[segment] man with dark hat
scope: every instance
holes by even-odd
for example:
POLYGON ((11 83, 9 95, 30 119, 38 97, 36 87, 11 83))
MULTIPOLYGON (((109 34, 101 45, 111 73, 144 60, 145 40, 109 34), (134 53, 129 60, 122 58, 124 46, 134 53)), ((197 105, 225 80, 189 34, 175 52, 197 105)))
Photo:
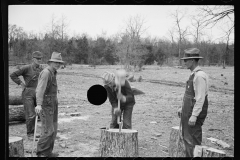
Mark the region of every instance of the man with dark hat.
MULTIPOLYGON (((27 135, 30 140, 34 139, 33 138, 35 123, 36 114, 35 111, 36 101, 36 97, 35 90, 37 86, 39 74, 43 69, 43 68, 40 64, 42 60, 43 55, 40 51, 36 51, 32 53, 32 64, 26 65, 23 66, 16 71, 11 74, 10 76, 11 78, 16 84, 21 85, 22 89, 22 98, 24 106, 25 115, 26 121, 27 135), (19 77, 19 76, 23 76, 23 78, 25 82, 22 82, 19 77)), ((39 138, 39 135, 35 136, 39 138)))
POLYGON ((199 49, 195 48, 190 48, 185 50, 184 49, 185 54, 183 58, 180 59, 184 60, 186 67, 191 70, 191 74, 186 84, 186 88, 183 100, 183 105, 178 111, 178 115, 181 119, 182 130, 182 134, 186 150, 186 157, 193 157, 193 152, 195 145, 201 145, 202 139, 202 126, 207 115, 208 105, 208 84, 209 86, 208 78, 207 74, 198 66, 198 63, 199 59, 204 58, 199 56, 199 49))
POLYGON ((37 144, 37 153, 36 153, 38 157, 56 157, 59 155, 56 153, 52 153, 54 145, 54 142, 57 134, 58 120, 58 111, 57 86, 57 82, 56 78, 57 74, 57 71, 61 66, 64 62, 65 61, 62 61, 61 53, 53 52, 51 58, 48 62, 49 67, 47 67, 40 73, 36 90, 36 94, 37 106, 35 109, 36 113, 40 115, 40 118, 42 123, 41 132, 41 136, 37 144))

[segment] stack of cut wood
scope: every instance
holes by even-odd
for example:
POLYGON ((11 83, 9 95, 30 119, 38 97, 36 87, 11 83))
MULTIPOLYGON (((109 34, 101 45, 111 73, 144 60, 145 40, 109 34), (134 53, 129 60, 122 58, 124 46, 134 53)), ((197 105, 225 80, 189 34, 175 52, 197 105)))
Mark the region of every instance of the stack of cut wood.
POLYGON ((224 151, 209 147, 205 146, 196 145, 194 149, 194 157, 225 157, 226 155, 226 153, 224 151))
MULTIPOLYGON (((185 157, 185 146, 182 137, 179 138, 179 133, 181 136, 181 133, 179 131, 179 126, 175 126, 174 128, 173 126, 170 134, 169 149, 168 148, 169 156, 172 157, 185 157)), ((216 149, 211 147, 196 145, 194 151, 194 157, 225 157, 226 155, 226 153, 222 150, 216 149)), ((225 146, 225 147, 229 147, 224 143, 220 141, 216 141, 216 139, 212 139, 214 138, 210 139, 217 142, 215 143, 219 143, 225 146)))
POLYGON ((9 95, 9 122, 16 121, 25 121, 24 107, 23 106, 22 97, 20 96, 15 96, 9 95))

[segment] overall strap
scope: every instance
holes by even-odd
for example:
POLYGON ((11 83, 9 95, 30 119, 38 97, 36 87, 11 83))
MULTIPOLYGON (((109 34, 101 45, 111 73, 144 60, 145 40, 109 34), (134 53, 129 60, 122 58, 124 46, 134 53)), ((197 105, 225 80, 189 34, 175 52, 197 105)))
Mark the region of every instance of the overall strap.
POLYGON ((48 70, 50 74, 50 78, 47 84, 46 90, 45 93, 47 93, 49 89, 51 84, 52 84, 53 74, 48 67, 47 70, 48 70))

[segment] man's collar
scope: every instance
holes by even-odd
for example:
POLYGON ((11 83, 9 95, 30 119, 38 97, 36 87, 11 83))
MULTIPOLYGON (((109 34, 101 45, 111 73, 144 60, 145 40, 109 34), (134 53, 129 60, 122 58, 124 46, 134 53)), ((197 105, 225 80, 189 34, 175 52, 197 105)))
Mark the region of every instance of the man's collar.
POLYGON ((201 69, 198 65, 191 73, 191 75, 197 71, 201 69))
POLYGON ((52 73, 56 74, 57 72, 55 68, 51 66, 48 66, 48 67, 52 73))

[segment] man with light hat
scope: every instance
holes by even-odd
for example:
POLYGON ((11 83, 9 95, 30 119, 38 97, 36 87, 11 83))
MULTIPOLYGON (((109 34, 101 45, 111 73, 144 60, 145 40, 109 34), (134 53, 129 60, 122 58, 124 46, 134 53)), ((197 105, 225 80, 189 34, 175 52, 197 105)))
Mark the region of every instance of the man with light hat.
MULTIPOLYGON (((17 71, 13 72, 10 76, 11 78, 16 84, 21 85, 22 89, 22 99, 24 107, 26 121, 27 135, 29 140, 32 140, 33 138, 35 122, 36 115, 35 110, 36 102, 36 98, 35 91, 37 86, 39 74, 43 69, 43 68, 40 64, 42 60, 43 55, 40 51, 36 51, 32 53, 32 64, 21 66, 17 71), (19 76, 23 76, 24 81, 23 83, 19 77, 19 76)), ((40 135, 35 136, 39 138, 40 135)))
POLYGON ((207 115, 208 105, 208 87, 209 83, 208 80, 208 76, 198 65, 198 60, 204 58, 199 56, 199 49, 195 48, 191 48, 184 50, 184 57, 180 59, 184 60, 186 67, 191 70, 191 73, 189 79, 186 84, 186 88, 183 100, 183 105, 178 111, 178 115, 181 119, 182 130, 182 134, 186 150, 186 157, 193 157, 193 153, 195 145, 201 145, 202 139, 202 126, 207 115))
POLYGON ((58 120, 58 111, 57 86, 57 82, 56 78, 57 74, 57 71, 61 66, 64 62, 65 61, 62 61, 61 53, 53 52, 51 58, 48 62, 49 66, 44 69, 40 74, 37 87, 36 92, 37 107, 35 109, 36 113, 40 115, 40 118, 42 123, 41 132, 41 136, 37 144, 37 153, 36 153, 38 157, 56 157, 59 155, 56 153, 52 153, 53 148, 54 146, 54 142, 57 134, 58 120))
POLYGON ((116 83, 118 83, 117 80, 117 78, 115 74, 111 72, 104 72, 102 76, 104 86, 107 91, 108 98, 110 103, 112 107, 111 114, 112 112, 112 120, 110 126, 110 128, 119 128, 119 124, 117 122, 117 117, 122 115, 121 114, 123 113, 123 124, 122 128, 125 129, 131 129, 132 127, 132 113, 135 102, 135 100, 133 92, 128 81, 124 79, 122 82, 118 82, 122 84, 121 88, 121 92, 122 93, 118 94, 118 88, 116 83), (118 99, 120 99, 120 111, 118 108, 118 99))

